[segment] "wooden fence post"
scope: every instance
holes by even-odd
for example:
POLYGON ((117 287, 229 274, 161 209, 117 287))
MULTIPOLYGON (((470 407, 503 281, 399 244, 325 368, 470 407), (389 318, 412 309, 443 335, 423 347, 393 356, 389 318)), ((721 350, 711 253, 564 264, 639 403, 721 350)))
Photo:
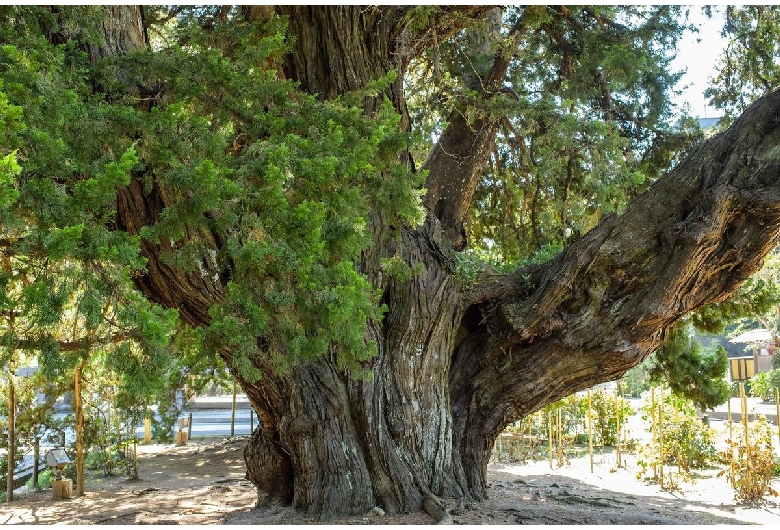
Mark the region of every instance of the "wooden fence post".
POLYGON ((551 409, 548 413, 548 447, 549 457, 550 469, 553 469, 553 447, 552 443, 553 439, 552 426, 552 412, 551 409))
MULTIPOLYGON (((655 387, 651 387, 651 446, 655 446, 657 442, 657 435, 656 408, 655 391, 655 387)), ((658 468, 657 464, 656 459, 653 459, 653 476, 654 480, 658 480, 658 468)))
POLYGON ((744 383, 740 382, 740 391, 741 403, 742 417, 744 429, 744 455, 745 463, 744 467, 747 477, 747 483, 752 486, 754 482, 754 475, 753 470, 750 465, 749 457, 750 453, 749 423, 746 391, 744 383))
POLYGON ((593 454, 593 440, 592 417, 591 390, 589 388, 587 391, 587 403, 588 437, 589 450, 590 468, 591 473, 595 472, 594 471, 593 454))
POLYGON ((778 431, 778 436, 779 446, 780 448, 780 399, 779 392, 776 386, 774 389, 776 408, 776 423, 778 431))
POLYGON ((661 487, 664 488, 664 463, 665 459, 664 442, 663 413, 663 389, 659 387, 658 421, 659 442, 660 464, 659 479, 661 487))
POLYGON ((729 434, 729 440, 733 440, 733 428, 732 424, 731 401, 731 396, 729 396, 729 398, 727 402, 727 415, 729 434))
POLYGON ((237 382, 234 378, 233 385, 232 405, 231 414, 231 437, 233 437, 235 433, 235 420, 236 404, 237 382))
POLYGON ((616 421, 616 467, 622 467, 620 435, 621 426, 620 415, 620 407, 619 396, 617 390, 615 390, 615 399, 616 421))
POLYGON ((144 418, 144 443, 147 445, 151 444, 151 419, 147 417, 148 418, 144 418))

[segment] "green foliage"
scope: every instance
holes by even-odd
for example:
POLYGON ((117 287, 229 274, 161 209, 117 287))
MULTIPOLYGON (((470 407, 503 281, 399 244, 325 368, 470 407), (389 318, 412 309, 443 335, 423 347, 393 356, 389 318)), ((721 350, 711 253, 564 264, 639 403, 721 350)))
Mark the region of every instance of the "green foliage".
MULTIPOLYGON (((586 395, 573 394, 561 400, 547 405, 540 410, 508 426, 504 432, 514 436, 501 441, 501 445, 496 445, 494 457, 505 460, 513 458, 521 460, 543 458, 548 458, 548 446, 542 447, 542 442, 551 443, 557 450, 558 465, 563 465, 565 458, 564 450, 566 446, 587 442, 588 432, 587 418, 588 400, 586 395), (552 441, 550 442, 550 421, 552 421, 552 441), (522 443, 516 438, 523 438, 522 443)), ((633 409, 627 400, 603 389, 599 389, 591 393, 591 417, 593 424, 593 436, 594 444, 605 446, 615 446, 629 417, 633 414, 633 409)))
MULTIPOLYGON (((367 375, 361 364, 375 353, 374 345, 365 341, 365 320, 383 317, 377 294, 353 265, 371 242, 367 232, 368 213, 372 208, 393 224, 418 224, 425 215, 420 202, 422 177, 399 164, 397 154, 410 142, 390 101, 385 101, 371 118, 362 114, 363 98, 384 92, 396 76, 393 72, 358 93, 331 102, 308 96, 264 66, 286 53, 283 22, 275 19, 262 26, 221 21, 205 30, 190 13, 173 20, 158 48, 92 62, 71 38, 86 39, 98 34, 99 10, 72 8, 55 15, 43 9, 20 6, 0 12, 0 29, 5 45, 0 48, 0 127, 6 150, 0 154, 0 217, 7 221, 1 235, 19 256, 39 255, 49 260, 47 273, 61 274, 67 262, 100 263, 101 274, 109 273, 113 282, 129 284, 132 276, 143 270, 139 237, 110 229, 116 215, 117 190, 135 179, 144 186, 165 186, 169 194, 158 223, 142 228, 141 237, 155 243, 170 242, 169 262, 218 284, 229 275, 226 300, 211 308, 212 325, 202 330, 201 339, 207 358, 229 346, 236 368, 250 380, 260 376, 259 366, 279 372, 328 353, 352 375, 367 375), (150 106, 139 104, 137 87, 156 87, 165 97, 150 106), (44 38, 52 31, 61 32, 67 42, 58 45, 44 38), (210 242, 215 236, 225 242, 218 253, 210 242), (256 359, 258 341, 264 345, 264 359, 256 359)), ((57 323, 76 285, 39 271, 23 299, 38 327, 57 323)), ((137 311, 138 305, 129 305, 125 319, 134 314, 150 349, 159 349, 160 341, 151 337, 153 321, 170 330, 170 318, 155 308, 137 311)), ((45 355, 47 369, 63 364, 54 351, 45 355)), ((122 361, 135 377, 143 374, 133 362, 122 361)), ((95 314, 98 302, 81 306, 95 314)), ((153 353, 152 365, 163 357, 153 353)))
MULTIPOLYGON (((51 488, 54 478, 54 472, 50 469, 46 469, 39 472, 38 477, 38 482, 37 487, 40 489, 46 489, 51 488)), ((32 490, 34 486, 32 482, 32 477, 26 482, 26 486, 28 490, 32 490)))
POLYGON ((497 443, 494 449, 494 458, 502 460, 524 461, 528 459, 548 458, 549 443, 556 447, 559 465, 563 465, 565 459, 564 448, 587 440, 587 398, 574 394, 551 404, 532 414, 506 427, 505 433, 511 435, 497 443), (549 428, 552 419, 552 441, 551 443, 549 428))
POLYGON ((175 435, 174 429, 181 410, 176 404, 174 399, 169 399, 158 404, 157 411, 157 415, 153 416, 151 420, 151 436, 154 441, 160 443, 172 443, 175 435))
POLYGON ((0 470, 2 470, 2 476, 0 476, 0 490, 3 494, 3 500, 5 500, 5 494, 7 490, 7 484, 8 484, 7 480, 8 458, 7 454, 0 456, 0 470))
POLYGON ((424 269, 424 263, 418 263, 414 269, 410 267, 398 255, 391 258, 381 258, 380 261, 381 270, 391 278, 393 278, 401 283, 407 283, 410 281, 424 269))
POLYGON ((654 362, 648 367, 648 374, 652 382, 665 382, 675 394, 691 400, 701 409, 712 408, 725 402, 730 393, 725 377, 727 366, 727 352, 720 346, 714 353, 703 352, 700 343, 693 338, 689 325, 683 321, 671 329, 663 346, 655 352, 654 362))
POLYGON ((617 445, 620 433, 618 429, 618 420, 620 425, 625 425, 626 420, 634 412, 630 404, 623 398, 603 389, 599 389, 591 393, 591 403, 593 427, 594 442, 603 446, 613 446, 617 445))
POLYGON ((640 397, 645 391, 649 390, 651 386, 648 373, 648 368, 653 361, 650 356, 640 365, 631 369, 618 381, 618 385, 623 396, 640 397))
POLYGON ((506 427, 504 432, 512 436, 506 443, 496 444, 492 457, 499 460, 516 461, 525 461, 529 459, 536 460, 544 457, 542 453, 543 448, 542 443, 547 437, 547 415, 541 412, 537 412, 521 419, 506 427))
MULTIPOLYGON (((45 384, 39 372, 29 376, 13 376, 14 387, 15 411, 14 445, 15 455, 13 466, 19 465, 24 454, 29 454, 33 449, 36 439, 40 439, 44 445, 50 441, 43 436, 46 428, 50 425, 53 411, 50 403, 39 404, 36 395, 38 391, 43 391, 52 386, 45 384)), ((11 375, 7 374, 0 379, 0 446, 4 449, 8 447, 8 423, 9 408, 8 379, 11 375)), ((0 479, 0 491, 4 491, 7 484, 7 453, 0 460, 0 468, 2 472, 0 479)), ((12 370, 15 374, 18 363, 27 359, 17 355, 12 364, 12 370)))
MULTIPOLYGON (((518 6, 505 13, 508 26, 524 17, 523 53, 517 54, 512 40, 480 25, 432 49, 411 78, 410 112, 421 139, 435 137, 444 127, 451 112, 461 112, 471 120, 488 116, 500 121, 495 152, 478 186, 470 213, 469 232, 474 249, 496 261, 514 263, 527 259, 545 245, 565 246, 589 230, 605 215, 623 210, 629 200, 667 170, 678 154, 698 140, 696 135, 680 135, 672 131, 671 106, 667 95, 680 76, 668 67, 683 29, 680 7, 594 6, 573 9, 550 6, 518 6), (504 49, 514 57, 503 86, 512 88, 512 97, 483 97, 474 79, 484 72, 484 58, 504 49)), ((425 143, 415 152, 428 152, 425 143)))
POLYGON ((659 403, 655 403, 655 411, 649 393, 645 393, 640 411, 647 430, 653 437, 652 442, 641 447, 639 453, 637 478, 648 475, 651 469, 664 465, 676 465, 683 478, 690 481, 692 469, 703 469, 715 462, 717 458, 713 431, 696 416, 694 401, 667 391, 664 394, 662 410, 659 403), (655 421, 656 431, 652 429, 655 421), (663 445, 659 442, 663 438, 663 445), (658 422, 660 416, 662 421, 658 422))
POLYGON ((546 431, 547 427, 548 413, 555 415, 560 411, 561 413, 561 422, 565 440, 569 443, 575 442, 582 434, 588 432, 585 421, 587 406, 587 398, 574 394, 548 405, 541 409, 540 427, 546 431))
POLYGON ((473 252, 466 251, 453 254, 453 268, 456 281, 461 285, 466 287, 472 284, 480 274, 487 270, 488 265, 482 260, 475 256, 473 252))
POLYGON ((753 6, 725 6, 712 15, 724 20, 722 33, 729 41, 719 61, 719 72, 713 83, 705 92, 712 105, 722 110, 730 117, 736 116, 758 97, 776 88, 780 82, 780 8, 773 6, 757 5, 753 6))
MULTIPOLYGON (((387 213, 390 221, 416 224, 422 220, 418 191, 419 178, 392 161, 407 140, 398 131, 398 118, 388 101, 372 119, 363 116, 360 108, 348 104, 349 97, 327 103, 299 92, 291 82, 276 79, 273 72, 253 67, 286 50, 280 27, 220 25, 207 32, 189 26, 187 46, 171 45, 152 54, 144 52, 107 62, 107 72, 121 64, 147 83, 150 70, 171 100, 153 110, 151 119, 141 110, 122 109, 140 128, 138 147, 143 165, 155 168, 156 178, 178 192, 156 225, 143 229, 142 236, 152 241, 173 240, 176 249, 168 258, 180 268, 219 280, 228 263, 231 269, 226 301, 211 308, 212 325, 204 331, 203 346, 213 353, 230 346, 236 368, 248 379, 259 378, 258 363, 281 372, 331 351, 340 367, 361 375, 360 363, 374 354, 373 345, 364 341, 365 319, 381 319, 376 296, 365 278, 355 270, 354 263, 370 242, 365 228, 370 207, 387 213), (200 225, 225 238, 224 250, 219 254, 182 236, 200 225), (215 33, 241 51, 231 56, 210 45, 215 33), (261 338, 268 361, 252 361, 261 338)), ((386 87, 393 79, 380 81, 386 87)))
POLYGON ((108 447, 99 449, 89 453, 85 458, 85 468, 93 471, 97 470, 103 472, 104 476, 114 476, 117 469, 122 461, 120 454, 115 447, 108 447))
POLYGON ((723 302, 706 306, 692 313, 690 317, 690 323, 700 331, 717 334, 723 333, 727 325, 743 319, 758 318, 763 322, 767 322, 780 302, 780 286, 777 275, 777 258, 773 252, 766 262, 762 271, 747 280, 736 292, 723 302))
MULTIPOLYGON (((45 9, 33 7, 9 7, 0 11, 0 30, 4 44, 0 49, 0 117, 3 140, 3 163, 0 169, 0 216, 4 220, 0 233, 4 256, 2 307, 3 320, 0 332, 5 343, 27 351, 37 350, 42 376, 61 387, 50 389, 54 399, 71 380, 72 370, 82 355, 89 356, 88 341, 98 345, 112 342, 113 334, 133 338, 132 328, 138 328, 135 342, 147 356, 140 369, 126 375, 146 393, 153 392, 148 383, 151 375, 168 369, 160 354, 169 335, 176 312, 163 312, 132 291, 132 276, 143 269, 138 237, 113 229, 118 189, 127 185, 140 162, 134 143, 117 136, 112 128, 112 105, 94 98, 88 58, 71 40, 57 46, 44 38, 48 31, 60 32, 65 37, 89 38, 102 16, 100 9, 63 8, 57 17, 45 9), (83 343, 84 351, 60 350, 65 343, 83 343), (154 314, 155 324, 149 322, 149 314, 154 314)), ((109 355, 115 366, 125 361, 109 355)), ((122 351, 126 344, 116 344, 114 352, 122 351)))
POLYGON ((755 397, 759 397, 764 401, 774 401, 775 396, 774 391, 775 388, 780 388, 780 370, 774 369, 767 372, 759 372, 749 379, 746 385, 746 392, 755 397))

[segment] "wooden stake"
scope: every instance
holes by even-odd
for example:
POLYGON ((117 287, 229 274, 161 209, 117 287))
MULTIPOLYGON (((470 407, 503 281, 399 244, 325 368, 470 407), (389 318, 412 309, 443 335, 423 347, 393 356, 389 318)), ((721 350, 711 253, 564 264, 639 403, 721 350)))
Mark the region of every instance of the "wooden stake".
POLYGON ((14 490, 14 472, 15 450, 15 395, 13 367, 9 365, 8 380, 8 431, 7 454, 7 479, 6 502, 9 503, 14 500, 13 496, 14 490))
POLYGON ((744 449, 745 467, 747 482, 752 485, 753 481, 753 471, 748 461, 749 457, 750 444, 749 437, 749 428, 748 415, 747 398, 744 383, 740 383, 740 388, 742 417, 744 429, 744 449))
POLYGON ((137 437, 134 429, 133 436, 133 468, 132 479, 139 479, 138 469, 137 446, 137 437))
POLYGON ((616 467, 620 468, 622 465, 621 453, 620 432, 621 425, 620 418, 620 407, 619 398, 617 390, 615 391, 616 427, 616 467))
POLYGON ((558 408, 557 413, 557 448, 558 466, 561 467, 563 466, 563 447, 562 424, 562 409, 558 408))
POLYGON ((727 402, 727 416, 728 420, 729 438, 731 440, 733 440, 733 428, 732 424, 731 403, 731 396, 730 396, 727 402))
MULTIPOLYGON (((655 391, 655 387, 651 387, 651 445, 654 447, 658 440, 657 426, 656 419, 656 408, 655 391)), ((653 459, 653 476, 654 480, 658 480, 658 467, 655 461, 657 459, 653 459)))
POLYGON ((552 428, 552 411, 548 411, 548 443, 549 457, 550 469, 553 469, 553 447, 552 443, 553 439, 552 428))
POLYGON ((660 462, 659 481, 662 488, 664 483, 664 463, 665 459, 664 444, 663 413, 663 389, 659 388, 658 422, 660 462))
POLYGON ((749 444, 748 424, 749 424, 747 399, 746 392, 744 383, 740 383, 741 405, 742 418, 742 422, 745 428, 745 435, 746 449, 749 444))
POLYGON ((38 489, 39 485, 39 472, 40 450, 40 438, 36 437, 34 441, 34 454, 33 458, 34 462, 32 474, 32 481, 34 489, 38 489))
POLYGON ((149 418, 144 418, 144 443, 147 445, 151 444, 151 419, 149 418))
MULTIPOLYGON (((674 410, 675 436, 678 441, 680 438, 680 421, 679 410, 677 406, 674 410)), ((679 474, 681 467, 681 460, 679 452, 679 445, 675 443, 675 459, 677 464, 679 474)))
POLYGON ((776 423, 778 430, 778 434, 779 448, 780 446, 780 397, 779 392, 776 386, 774 389, 776 408, 776 423))
POLYGON ((592 413, 591 392, 589 388, 587 391, 587 399, 588 407, 587 411, 588 429, 589 456, 590 462, 590 470, 592 474, 594 472, 593 453, 593 447, 592 424, 592 413))

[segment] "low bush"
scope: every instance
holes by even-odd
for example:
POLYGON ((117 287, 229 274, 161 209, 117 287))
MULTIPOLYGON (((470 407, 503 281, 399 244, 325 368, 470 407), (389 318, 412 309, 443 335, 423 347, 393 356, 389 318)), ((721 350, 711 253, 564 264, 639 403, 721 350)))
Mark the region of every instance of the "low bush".
POLYGON ((752 377, 748 382, 749 383, 747 392, 752 396, 761 398, 764 401, 774 401, 774 390, 776 387, 780 388, 780 369, 775 369, 768 372, 761 372, 752 377))
POLYGON ((85 458, 85 467, 90 470, 102 470, 105 476, 113 476, 115 471, 122 462, 122 458, 119 452, 116 450, 110 448, 106 450, 99 449, 89 454, 85 458))
POLYGON ((748 438, 746 442, 744 434, 744 427, 741 423, 733 431, 734 439, 727 440, 728 448, 721 453, 721 461, 727 467, 717 475, 725 476, 734 490, 736 499, 744 501, 756 501, 762 499, 766 494, 779 495, 770 484, 776 468, 776 458, 772 446, 773 430, 764 417, 760 417, 748 427, 748 438))
MULTIPOLYGON (((42 489, 46 489, 51 488, 54 479, 54 475, 52 469, 47 469, 42 471, 38 475, 38 488, 42 489)), ((29 490, 34 488, 32 476, 26 483, 26 486, 29 490)))
MULTIPOLYGON (((706 468, 717 461, 718 454, 714 444, 714 432, 698 418, 692 400, 672 394, 668 391, 663 394, 663 406, 660 423, 658 420, 660 403, 655 403, 655 411, 651 400, 647 395, 640 411, 648 432, 654 436, 653 442, 640 448, 637 478, 647 475, 651 469, 657 470, 660 465, 678 465, 678 473, 683 480, 691 480, 691 470, 706 468), (656 423, 656 432, 652 433, 653 417, 656 423), (662 447, 660 441, 661 437, 663 441, 662 447)), ((656 396, 661 395, 657 391, 656 396)))
MULTIPOLYGON (((618 427, 618 415, 619 417, 619 425, 624 426, 629 416, 633 414, 633 410, 627 400, 603 389, 599 389, 591 393, 591 410, 593 425, 593 429, 594 443, 604 446, 615 446, 618 441, 619 432, 618 427)), ((587 407, 587 398, 581 398, 585 400, 585 407, 587 407)))

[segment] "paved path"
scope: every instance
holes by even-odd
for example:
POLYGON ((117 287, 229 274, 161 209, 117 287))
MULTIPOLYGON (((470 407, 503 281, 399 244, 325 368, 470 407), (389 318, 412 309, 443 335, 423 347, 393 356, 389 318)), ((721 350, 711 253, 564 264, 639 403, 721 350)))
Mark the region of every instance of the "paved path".
MULTIPOLYGON (((747 397, 748 407, 748 417, 751 422, 757 414, 765 416, 768 421, 773 424, 777 425, 777 408, 775 403, 765 403, 759 398, 747 397)), ((717 407, 712 411, 708 411, 707 414, 711 419, 724 420, 728 419, 729 402, 717 407)), ((730 402, 731 416, 732 421, 737 422, 741 421, 742 417, 741 412, 741 403, 739 398, 731 398, 730 402)))

